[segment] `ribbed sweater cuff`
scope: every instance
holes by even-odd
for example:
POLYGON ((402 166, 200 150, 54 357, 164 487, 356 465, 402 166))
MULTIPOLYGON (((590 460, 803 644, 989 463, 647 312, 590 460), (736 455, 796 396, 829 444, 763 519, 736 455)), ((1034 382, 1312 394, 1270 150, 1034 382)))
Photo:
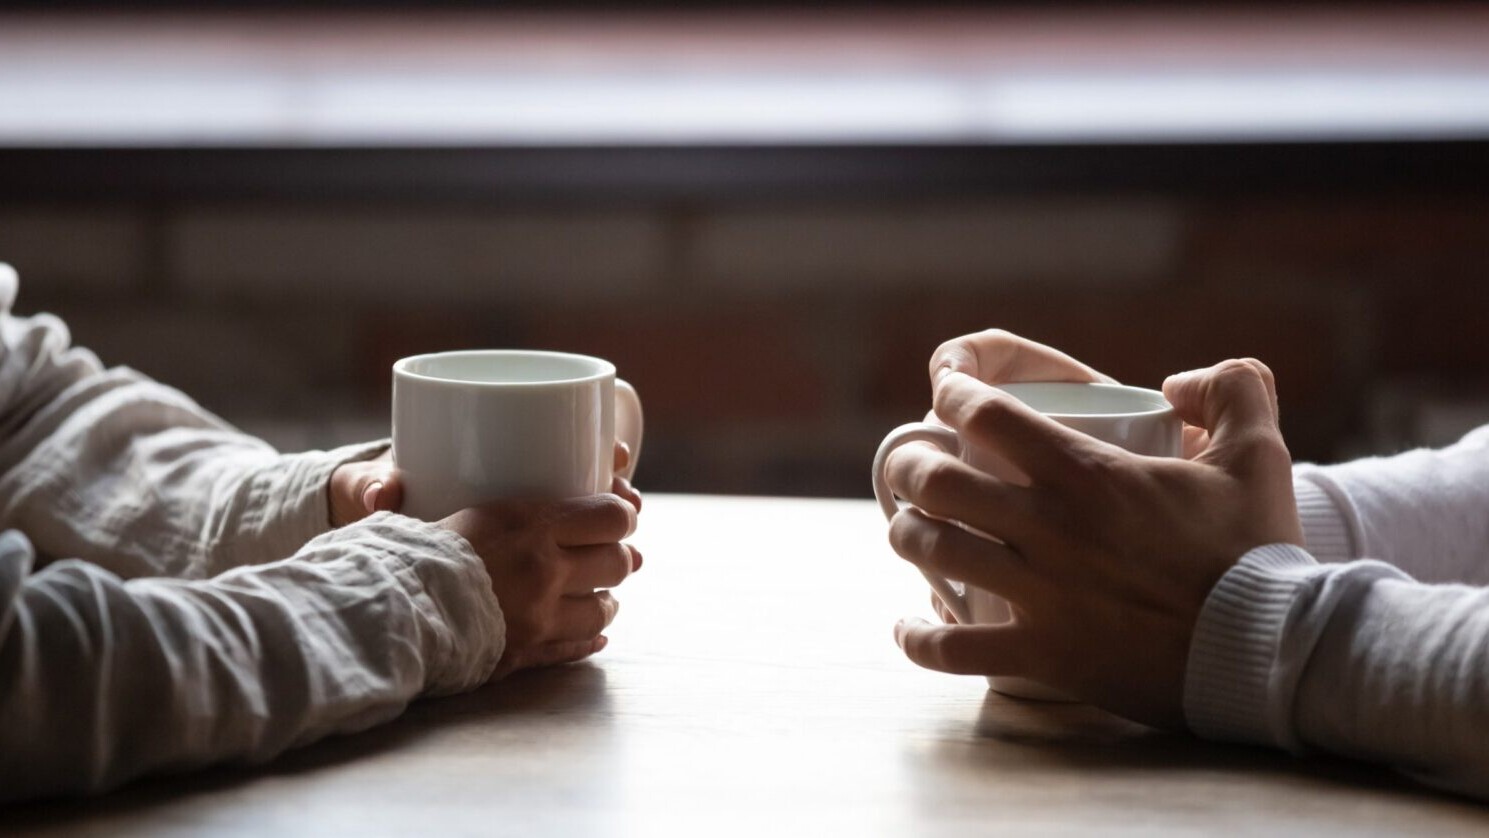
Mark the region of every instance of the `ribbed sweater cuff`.
POLYGON ((1335 501, 1325 490, 1304 475, 1297 475, 1294 481, 1294 491, 1299 515, 1308 552, 1320 562, 1344 562, 1356 558, 1347 520, 1335 501))
POLYGON ((1297 747, 1288 711, 1293 686, 1277 665, 1278 650, 1297 602, 1323 569, 1306 550, 1287 544, 1272 544, 1253 549, 1225 574, 1210 593, 1196 623, 1188 657, 1183 700, 1187 723, 1197 735, 1210 739, 1261 744, 1292 749, 1297 747))

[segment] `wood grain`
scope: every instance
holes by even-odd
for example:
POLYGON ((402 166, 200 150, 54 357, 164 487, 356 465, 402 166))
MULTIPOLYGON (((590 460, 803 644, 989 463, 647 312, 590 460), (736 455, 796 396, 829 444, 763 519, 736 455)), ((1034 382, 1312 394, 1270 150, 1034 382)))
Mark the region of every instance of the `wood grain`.
POLYGON ((923 672, 904 660, 890 638, 896 617, 928 612, 923 582, 886 545, 879 511, 868 501, 651 496, 635 541, 645 554, 645 568, 617 592, 623 604, 608 650, 587 664, 523 674, 463 696, 418 703, 391 725, 299 750, 264 768, 231 768, 144 782, 103 798, 34 805, 0 813, 0 832, 43 835, 245 835, 426 834, 647 836, 687 829, 702 834, 920 835, 1064 833, 1070 832, 1276 834, 1483 833, 1489 815, 1476 804, 1419 789, 1383 768, 1212 744, 1144 728, 1086 706, 1027 703, 986 692, 982 679, 923 672))

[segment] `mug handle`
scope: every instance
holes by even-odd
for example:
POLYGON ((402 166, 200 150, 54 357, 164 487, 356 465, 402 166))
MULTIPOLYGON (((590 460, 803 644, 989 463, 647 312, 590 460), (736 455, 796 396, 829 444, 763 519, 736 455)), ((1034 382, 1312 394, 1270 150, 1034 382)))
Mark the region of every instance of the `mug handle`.
POLYGON ((630 448, 630 459, 626 467, 618 475, 630 481, 639 461, 644 426, 641 402, 639 396, 634 387, 618 377, 615 381, 616 420, 616 437, 630 448))
MULTIPOLYGON (((892 518, 902 509, 888 482, 886 471, 889 454, 901 445, 912 442, 928 442, 956 457, 961 457, 962 443, 954 430, 925 422, 917 422, 898 426, 886 436, 875 455, 872 470, 874 494, 887 520, 892 518)), ((965 593, 957 590, 947 579, 921 570, 922 574, 960 624, 966 625, 973 623, 965 593)))

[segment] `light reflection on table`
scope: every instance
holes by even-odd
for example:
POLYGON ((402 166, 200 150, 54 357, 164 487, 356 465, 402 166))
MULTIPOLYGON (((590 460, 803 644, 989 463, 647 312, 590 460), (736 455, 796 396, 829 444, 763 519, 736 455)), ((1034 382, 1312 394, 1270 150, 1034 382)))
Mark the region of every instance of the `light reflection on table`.
POLYGON ((608 649, 591 663, 521 675, 464 696, 421 702, 391 725, 296 751, 270 766, 149 781, 97 800, 35 806, 3 814, 7 824, 45 834, 273 833, 277 836, 386 833, 651 836, 686 828, 704 834, 950 835, 961 829, 1030 831, 1421 832, 1483 830, 1489 819, 1475 804, 1423 791, 1379 768, 1217 745, 1145 728, 1085 706, 1021 702, 986 692, 982 679, 923 672, 904 660, 890 638, 895 618, 928 611, 923 582, 886 545, 880 512, 868 501, 649 496, 636 542, 645 554, 645 568, 618 591, 623 606, 608 649))

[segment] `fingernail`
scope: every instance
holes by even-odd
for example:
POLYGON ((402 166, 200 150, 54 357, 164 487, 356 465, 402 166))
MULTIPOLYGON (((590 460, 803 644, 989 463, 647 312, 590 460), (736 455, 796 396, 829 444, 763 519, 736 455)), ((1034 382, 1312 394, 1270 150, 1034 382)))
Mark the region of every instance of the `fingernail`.
POLYGON ((633 559, 632 566, 632 573, 639 571, 643 563, 643 557, 640 551, 633 547, 630 547, 633 559))
POLYGON ((379 482, 373 482, 367 486, 363 493, 362 500, 365 510, 369 512, 376 512, 376 500, 383 487, 383 483, 379 482))
POLYGON ((950 363, 943 363, 937 370, 934 377, 935 382, 938 383, 954 371, 950 363))
POLYGON ((903 639, 907 626, 907 621, 904 617, 896 622, 894 629, 894 638, 897 646, 903 648, 904 643, 903 639))
POLYGON ((608 644, 608 637, 604 635, 599 635, 596 639, 594 645, 594 652, 598 652, 604 649, 608 644))

